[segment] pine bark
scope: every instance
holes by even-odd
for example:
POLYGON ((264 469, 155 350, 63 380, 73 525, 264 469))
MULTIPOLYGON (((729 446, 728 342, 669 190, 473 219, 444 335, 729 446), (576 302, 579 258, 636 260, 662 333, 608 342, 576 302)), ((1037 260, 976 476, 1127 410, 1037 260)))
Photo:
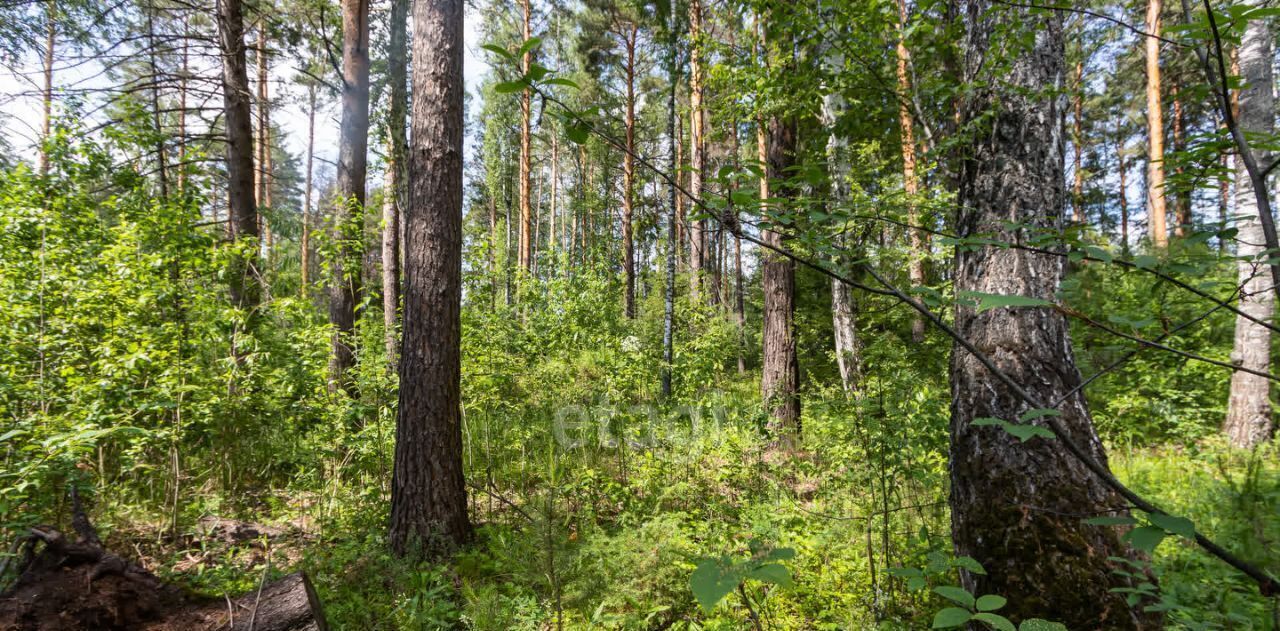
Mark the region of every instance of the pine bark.
MULTIPOLYGON (((770 433, 783 448, 798 447, 801 431, 801 404, 799 396, 799 368, 796 344, 795 318, 795 269, 793 260, 765 250, 762 254, 762 278, 764 299, 762 340, 763 344, 762 400, 769 415, 767 426, 770 433)), ((775 114, 768 122, 766 146, 766 176, 770 181, 779 183, 773 194, 783 198, 789 197, 790 187, 782 184, 787 168, 794 164, 797 144, 796 124, 775 114)), ((771 230, 762 230, 762 241, 771 246, 784 247, 784 236, 771 230)), ((782 213, 786 209, 772 208, 773 213, 782 213)), ((762 192, 770 184, 762 184, 762 192)))
POLYGON ((51 139, 54 67, 57 37, 57 7, 56 0, 47 0, 45 20, 46 21, 45 46, 43 64, 42 125, 41 144, 39 155, 38 171, 41 176, 47 176, 50 166, 47 146, 43 145, 51 139))
MULTIPOLYGON (((531 91, 526 88, 521 92, 520 105, 520 126, 519 193, 520 229, 518 247, 518 264, 522 278, 532 274, 532 244, 533 222, 532 216, 530 171, 531 167, 531 91)), ((522 0, 522 34, 525 42, 532 37, 531 26, 531 0, 522 0)), ((531 62, 531 52, 526 51, 521 58, 521 74, 528 74, 531 62)))
POLYGON ((471 539, 462 456, 460 377, 463 162, 463 0, 417 0, 414 5, 412 148, 410 154, 410 200, 405 213, 404 348, 400 364, 400 384, 391 504, 390 545, 397 554, 450 552, 471 539))
POLYGON ((636 298, 635 294, 636 276, 635 252, 633 230, 633 208, 635 169, 634 155, 635 151, 636 97, 636 51, 638 32, 638 26, 633 22, 621 27, 626 58, 625 73, 625 116, 624 125, 626 150, 623 156, 622 246, 623 252, 624 282, 624 313, 626 318, 631 319, 636 317, 636 298))
POLYGON ((232 261, 229 277, 232 303, 240 309, 253 309, 261 300, 261 290, 257 268, 258 228, 257 209, 254 194, 253 136, 244 33, 243 9, 241 0, 224 0, 219 3, 218 26, 223 63, 222 82, 227 159, 227 190, 229 210, 228 231, 233 240, 249 241, 239 247, 232 261))
MULTIPOLYGON (((912 92, 909 74, 910 54, 905 41, 907 10, 905 0, 897 0, 898 16, 898 40, 896 48, 896 76, 899 93, 898 103, 900 128, 900 145, 903 164, 903 181, 908 213, 910 251, 908 269, 909 279, 913 287, 922 287, 926 282, 924 266, 926 251, 925 233, 918 227, 922 220, 916 200, 919 192, 914 127, 914 117, 909 104, 912 92)), ((912 342, 921 343, 925 339, 925 322, 921 316, 913 314, 911 325, 912 342)))
POLYGON ((1129 250, 1129 211, 1127 193, 1127 177, 1128 167, 1125 152, 1125 143, 1123 131, 1118 127, 1118 136, 1116 144, 1117 162, 1119 184, 1117 193, 1120 211, 1121 246, 1123 252, 1127 254, 1129 250))
POLYGON ((363 228, 361 219, 366 200, 367 148, 369 121, 369 0, 342 0, 343 24, 343 50, 342 107, 337 176, 338 199, 334 211, 334 225, 339 245, 334 262, 329 309, 333 328, 329 391, 343 390, 355 394, 350 372, 354 365, 355 306, 361 289, 362 266, 356 245, 361 237, 363 228))
MULTIPOLYGON (((1017 423, 1029 406, 958 344, 953 349, 951 369, 952 404, 950 433, 952 537, 956 555, 973 557, 985 567, 985 575, 962 572, 963 585, 974 594, 1000 594, 1010 603, 999 612, 1017 622, 1034 616, 1058 621, 1073 629, 1158 629, 1158 618, 1131 607, 1112 588, 1132 586, 1107 557, 1132 557, 1116 528, 1082 524, 1083 516, 1125 514, 1126 501, 1097 479, 1055 439, 1034 438, 1024 444, 998 427, 972 425, 976 419, 990 417, 1017 423)), ((1064 227, 1065 191, 1064 97, 1046 92, 1066 82, 1062 14, 993 6, 984 0, 970 0, 967 6, 966 58, 974 62, 967 80, 981 87, 969 99, 964 109, 967 122, 989 115, 989 131, 976 136, 961 172, 958 227, 961 237, 984 235, 1015 243, 1028 235, 1008 227, 1012 221, 1052 231, 1064 227), (974 74, 974 68, 990 67, 988 37, 1022 27, 1035 32, 1026 50, 1001 68, 999 82, 974 74)), ((1062 314, 1050 308, 998 308, 979 313, 971 306, 957 305, 955 316, 957 332, 994 360, 995 365, 1041 402, 1067 398, 1058 408, 1069 438, 1106 467, 1106 454, 1092 424, 1084 397, 1073 389, 1082 381, 1074 362, 1067 322, 1062 314)), ((1065 272, 1065 257, 1012 248, 985 246, 956 252, 956 293, 975 292, 1053 299, 1065 272)))
POLYGON ((1148 0, 1145 29, 1149 35, 1144 38, 1145 45, 1147 82, 1146 87, 1148 135, 1147 208, 1149 234, 1152 244, 1158 248, 1166 248, 1168 241, 1165 192, 1163 117, 1161 94, 1161 74, 1159 58, 1162 0, 1148 0))
MULTIPOLYGON (((705 150, 705 136, 706 114, 704 103, 704 81, 701 45, 703 9, 701 0, 690 0, 689 7, 690 61, 690 122, 689 129, 690 193, 694 200, 702 200, 706 165, 705 150)), ((707 226, 705 218, 689 222, 689 269, 691 298, 696 301, 703 299, 702 292, 703 277, 707 270, 707 226)))
MULTIPOLYGON (((1253 182, 1242 159, 1236 158, 1236 192, 1238 279, 1241 290, 1239 310, 1262 321, 1272 321, 1275 308, 1263 229, 1253 182)), ((1268 18, 1248 20, 1239 50, 1239 65, 1244 87, 1239 90, 1238 119, 1241 130, 1247 135, 1268 136, 1274 132, 1275 99, 1273 95, 1272 34, 1268 18)), ((1223 430, 1232 446, 1250 449, 1268 440, 1273 432, 1269 379, 1236 370, 1232 377, 1228 405, 1223 430)), ((1271 340, 1269 328, 1237 315, 1232 361, 1243 368, 1269 373, 1271 340)), ((1255 149, 1254 156, 1259 163, 1266 163, 1269 156, 1255 149)))
POLYGON ((306 159, 300 252, 301 295, 305 297, 309 295, 311 264, 312 266, 310 241, 312 226, 312 209, 315 125, 315 120, 318 88, 314 83, 307 86, 308 102, 308 129, 306 159))
POLYGON ((407 68, 406 49, 408 10, 408 0, 392 0, 389 21, 388 77, 390 106, 388 113, 388 133, 389 155, 384 182, 382 241, 382 287, 384 318, 384 343, 388 371, 395 371, 398 351, 398 314, 400 298, 400 218, 403 194, 403 175, 406 164, 406 131, 407 68))
MULTIPOLYGON (((1180 154, 1187 149, 1186 138, 1186 114, 1179 84, 1176 78, 1171 84, 1171 97, 1173 109, 1172 116, 1172 139, 1174 152, 1180 154)), ((1177 237, 1185 237, 1190 235, 1193 221, 1192 214, 1192 188, 1184 185, 1180 186, 1175 199, 1175 221, 1174 232, 1177 237)), ((1180 179, 1184 174, 1184 167, 1179 163, 1175 168, 1175 176, 1180 179)))

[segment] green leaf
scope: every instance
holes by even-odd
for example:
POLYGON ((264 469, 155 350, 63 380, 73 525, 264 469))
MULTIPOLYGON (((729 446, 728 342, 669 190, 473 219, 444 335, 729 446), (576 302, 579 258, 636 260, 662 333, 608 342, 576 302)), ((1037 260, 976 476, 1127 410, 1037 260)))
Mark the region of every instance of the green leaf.
POLYGON ((1106 263, 1110 263, 1113 259, 1112 255, 1106 250, 1097 246, 1087 245, 1082 249, 1092 258, 1099 260, 1106 263))
POLYGON ((922 577, 910 577, 907 581, 906 586, 908 590, 913 592, 921 590, 927 586, 927 581, 922 577))
POLYGON ((566 135, 573 143, 581 145, 586 143, 589 138, 589 129, 584 125, 571 125, 565 128, 566 135))
POLYGON ((1019 627, 1019 631, 1068 631, 1066 626, 1060 623, 1045 620, 1037 618, 1023 620, 1019 627))
POLYGON ((905 577, 920 577, 924 575, 921 570, 917 568, 903 567, 892 567, 886 569, 886 573, 892 576, 905 577))
POLYGON ((1147 516, 1152 524, 1161 528, 1170 533, 1189 539, 1194 539, 1196 532, 1193 522, 1188 519, 1182 517, 1172 516, 1161 513, 1152 513, 1147 516))
POLYGON ((1133 259, 1133 262, 1136 267, 1140 269, 1153 269, 1159 261, 1156 257, 1149 255, 1139 255, 1133 259))
POLYGON ((1164 529, 1153 526, 1143 526, 1127 532, 1124 539, 1130 543, 1134 548, 1150 553, 1161 543, 1166 536, 1164 529))
POLYGON ((540 37, 534 36, 522 43, 522 44, 516 52, 514 56, 519 57, 532 50, 541 44, 542 40, 540 37))
POLYGON ((528 72, 526 73, 525 78, 530 81, 535 82, 539 81, 551 71, 544 66, 536 63, 531 65, 528 72))
POLYGON ((971 557, 967 556, 963 556, 953 559, 952 566, 962 568, 972 573, 980 575, 986 575, 986 571, 980 563, 971 557))
POLYGON ((931 627, 935 629, 957 627, 967 622, 972 618, 972 614, 967 610, 955 607, 948 607, 938 612, 935 616, 931 627))
POLYGON ((568 87, 574 89, 579 89, 579 85, 575 82, 569 79, 560 77, 557 77, 545 80, 544 85, 559 85, 568 87))
POLYGON ((1007 599, 998 595, 988 594, 978 598, 976 602, 976 608, 980 611, 995 611, 1004 607, 1007 603, 1007 599))
POLYGON ((938 586, 933 589, 934 592, 943 597, 969 608, 974 608, 975 600, 971 593, 962 588, 954 586, 938 586))
POLYGON ((781 548, 775 548, 763 557, 762 561, 790 560, 795 558, 796 554, 794 548, 785 547, 781 548))
POLYGON ((1082 520, 1082 523, 1090 525, 1107 526, 1134 525, 1138 523, 1135 518, 1127 516, 1101 516, 1082 520))
POLYGON ((514 59, 514 57, 511 52, 500 46, 493 44, 483 44, 482 48, 509 60, 514 59))
POLYGON ((515 81, 502 82, 495 85, 494 90, 499 94, 508 94, 518 92, 526 88, 527 84, 522 80, 515 81))
POLYGON ((987 417, 976 419, 970 424, 977 426, 998 426, 1011 435, 1017 438, 1022 442, 1026 442, 1032 438, 1039 437, 1049 439, 1055 438, 1053 432, 1046 428, 1034 425, 1010 423, 1004 420, 987 417))
POLYGON ((767 564, 758 567, 750 572, 747 577, 763 582, 777 585, 786 588, 790 588, 793 583, 787 568, 779 564, 767 564))
POLYGON ((981 621, 985 623, 990 627, 999 631, 1017 631, 1012 622, 1006 618, 997 614, 986 612, 982 612, 973 615, 972 619, 981 621))
POLYGON ((699 603, 705 612, 710 613, 721 600, 735 589, 743 580, 743 576, 724 559, 703 559, 696 567, 690 578, 690 587, 699 603))

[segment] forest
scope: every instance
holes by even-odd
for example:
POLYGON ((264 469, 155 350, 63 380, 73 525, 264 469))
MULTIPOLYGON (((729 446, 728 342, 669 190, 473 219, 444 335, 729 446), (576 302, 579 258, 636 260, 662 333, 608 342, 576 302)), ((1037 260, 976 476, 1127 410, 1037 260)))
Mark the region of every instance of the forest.
POLYGON ((1277 19, 1268 0, 104 0, 11 0, 0 9, 0 630, 830 629, 1052 631, 1167 629, 1280 631, 1280 443, 1275 437, 1280 249, 1275 220, 1277 19))

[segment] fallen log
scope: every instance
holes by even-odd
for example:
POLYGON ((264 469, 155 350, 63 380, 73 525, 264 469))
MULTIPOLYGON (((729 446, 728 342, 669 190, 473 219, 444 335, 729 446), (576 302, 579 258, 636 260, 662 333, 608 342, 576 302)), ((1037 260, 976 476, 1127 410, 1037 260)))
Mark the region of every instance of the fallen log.
POLYGON ((81 508, 79 500, 73 492, 73 526, 78 534, 75 542, 56 529, 46 526, 34 527, 19 543, 19 575, 14 584, 0 593, 0 631, 100 630, 105 631, 329 631, 315 590, 304 573, 294 573, 235 598, 212 599, 194 596, 166 583, 142 567, 107 551, 81 508))

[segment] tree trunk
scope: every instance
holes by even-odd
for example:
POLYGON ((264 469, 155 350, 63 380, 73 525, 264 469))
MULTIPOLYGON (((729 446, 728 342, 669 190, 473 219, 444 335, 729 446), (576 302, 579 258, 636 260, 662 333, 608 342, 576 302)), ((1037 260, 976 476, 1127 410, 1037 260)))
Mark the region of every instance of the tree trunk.
POLYGON ((1119 183, 1118 192, 1118 198, 1120 210, 1121 249, 1127 255, 1129 251, 1129 212, 1127 194, 1127 167, 1125 152, 1125 144, 1122 130, 1118 124, 1117 155, 1119 183))
MULTIPOLYGON (((1239 308, 1243 312, 1263 321, 1271 321, 1275 310, 1263 231, 1253 183, 1242 158, 1236 159, 1236 181, 1237 247, 1239 283, 1242 289, 1239 308)), ((1239 126, 1245 134, 1267 137, 1274 133, 1274 110, 1272 56, 1272 36, 1268 18, 1248 20, 1239 50, 1240 75, 1245 87, 1239 90, 1239 126)), ((1223 430, 1232 445, 1242 448, 1251 448, 1268 440, 1273 432, 1269 379, 1236 370, 1232 377, 1228 407, 1223 430)), ((1243 368, 1269 373, 1271 338, 1268 328, 1237 315, 1232 360, 1243 368)), ((1254 158, 1262 165, 1270 158, 1263 151, 1254 151, 1254 158)))
POLYGON ((625 149, 623 157, 622 245, 623 251, 624 283, 624 313, 626 318, 632 319, 636 318, 635 291, 635 256, 633 238, 633 217, 635 132, 635 107, 636 51, 638 28, 636 24, 632 23, 623 29, 626 58, 625 74, 626 78, 625 93, 625 149))
MULTIPOLYGON (((520 226, 518 260, 521 277, 527 277, 532 272, 532 239, 533 225, 531 202, 530 170, 531 166, 531 91, 527 88, 521 92, 520 109, 521 114, 520 131, 519 182, 520 226)), ((532 37, 531 26, 531 0, 522 0, 523 19, 522 26, 523 41, 527 41, 532 37)), ((528 74, 532 52, 526 51, 521 58, 521 73, 528 74)))
MULTIPOLYGON (((1173 108, 1172 123, 1173 152, 1180 154, 1186 150, 1186 121, 1185 110, 1181 97, 1180 88, 1176 80, 1171 83, 1171 96, 1173 108)), ((1181 238, 1191 234, 1193 221, 1192 214, 1192 188, 1182 183, 1175 199, 1175 218, 1176 224, 1174 228, 1175 235, 1181 238)), ((1175 168, 1175 173, 1181 183, 1184 169, 1180 161, 1175 168)))
POLYGON ((1087 219, 1083 203, 1083 191, 1084 175, 1082 170, 1083 128, 1083 99, 1084 93, 1083 72, 1084 60, 1076 60, 1072 96, 1072 140, 1073 162, 1073 182, 1071 200, 1073 212, 1073 220, 1076 224, 1083 225, 1087 223, 1087 219))
POLYGON ((1148 230, 1153 246, 1164 249, 1168 241, 1164 180, 1163 120, 1161 94, 1161 73, 1159 59, 1161 20, 1162 0, 1148 0, 1145 29, 1148 35, 1145 40, 1147 82, 1146 86, 1148 129, 1148 163, 1147 192, 1148 230))
POLYGON ((186 191, 187 171, 187 123, 188 89, 190 77, 189 63, 190 59, 189 50, 191 35, 184 24, 181 60, 181 74, 179 81, 178 132, 177 136, 178 170, 177 190, 181 197, 186 191))
MULTIPOLYGON (((328 627, 318 595, 305 573, 299 572, 284 577, 264 586, 260 590, 254 590, 237 599, 238 613, 227 627, 232 631, 327 631, 328 627)), ((228 621, 220 620, 219 628, 228 621)))
MULTIPOLYGON (((690 0, 689 6, 690 76, 690 178, 689 191, 693 199, 701 200, 703 196, 705 162, 705 134, 706 114, 703 101, 703 76, 701 42, 703 10, 701 0, 690 0)), ((702 299, 701 291, 702 278, 706 271, 707 245, 707 225, 705 219, 689 222, 689 266, 691 299, 695 301, 702 299)))
POLYGON ((300 250, 301 296, 306 297, 309 293, 311 260, 310 245, 312 209, 315 121, 318 87, 313 83, 307 86, 308 102, 308 128, 305 178, 304 183, 304 193, 300 250))
POLYGON ((677 129, 676 98, 678 83, 674 35, 668 49, 668 77, 670 82, 667 105, 667 118, 668 152, 673 180, 668 183, 668 203, 670 207, 667 222, 667 244, 665 256, 665 273, 663 329, 663 363, 660 376, 660 389, 663 399, 671 398, 672 388, 675 285, 680 248, 679 237, 680 206, 677 185, 679 174, 679 152, 680 142, 677 129))
POLYGON ((390 522, 390 545, 397 554, 419 552, 434 554, 450 551, 471 539, 462 457, 460 336, 463 187, 463 0, 418 0, 414 3, 413 98, 410 202, 406 209, 404 347, 400 365, 400 384, 390 522))
MULTIPOLYGON (((1218 207, 1219 223, 1224 227, 1228 225, 1231 194, 1231 173, 1232 161, 1230 152, 1224 151, 1221 155, 1222 169, 1218 183, 1219 188, 1218 207)), ((1219 255, 1227 254, 1227 239, 1220 236, 1217 238, 1219 255)))
POLYGON ((53 84, 57 26, 57 7, 56 0, 47 0, 46 9, 46 37, 43 64, 43 76, 44 82, 42 98, 43 110, 41 144, 39 155, 39 172, 40 176, 47 176, 49 169, 49 161, 48 150, 45 145, 51 138, 51 130, 53 95, 53 84))
MULTIPOLYGON (((852 394, 857 386, 860 362, 856 323, 855 307, 849 287, 841 281, 832 279, 831 306, 835 354, 845 394, 852 394)), ((839 122, 848 107, 842 95, 833 92, 824 95, 821 111, 822 122, 828 132, 826 154, 830 185, 830 199, 834 207, 829 214, 839 214, 836 209, 848 203, 850 168, 847 139, 837 132, 839 122)), ((824 55, 824 61, 830 72, 839 72, 843 63, 843 57, 828 51, 824 55)), ((904 46, 900 35, 899 46, 899 89, 903 88, 905 79, 904 46)), ((910 122, 910 114, 904 106, 900 112, 905 134, 910 122)), ((907 146, 905 137, 902 149, 906 165, 908 155, 914 163, 914 150, 907 146)), ((847 245, 847 240, 837 236, 838 244, 847 245)), ((905 11, 902 0, 898 0, 900 11, 905 11)))
POLYGON ((407 36, 408 0, 392 0, 388 27, 390 32, 388 58, 388 74, 390 106, 388 112, 388 129, 389 157, 384 185, 382 241, 382 286, 384 317, 384 343, 388 371, 396 371, 398 350, 397 315, 400 300, 400 213, 406 158, 406 122, 407 76, 406 42, 407 36))
MULTIPOLYGON (((1010 605, 999 612, 1017 622, 1034 616, 1061 622, 1071 629, 1158 629, 1156 619, 1126 605, 1124 595, 1110 592, 1112 588, 1133 586, 1107 557, 1132 557, 1117 528, 1082 524, 1082 517, 1125 513, 1126 502, 1091 473, 1056 439, 1035 438, 1024 444, 998 427, 973 425, 975 420, 989 417, 1017 423, 1029 406, 958 344, 953 348, 951 371, 952 402, 950 435, 952 536, 956 555, 973 557, 985 567, 985 575, 962 571, 963 585, 974 594, 1000 594, 1010 605)), ((1002 67, 999 88, 984 88, 972 95, 964 110, 967 121, 987 116, 992 130, 975 139, 962 171, 958 223, 960 236, 990 235, 1003 242, 1022 242, 1027 235, 1008 226, 1011 221, 1050 231, 1062 229, 1065 202, 1063 116, 1066 98, 1045 93, 1066 80, 1062 14, 992 6, 983 0, 970 1, 965 58, 983 60, 992 31, 1023 28, 1035 31, 1034 47, 1002 67)), ((1051 308, 998 308, 979 313, 971 306, 957 305, 955 317, 957 332, 991 357, 996 366, 1040 401, 1055 402, 1080 385, 1064 316, 1051 308)), ((956 251, 956 292, 1016 295, 1052 300, 1065 273, 1064 257, 994 245, 956 251)), ((1069 438, 1105 467, 1106 453, 1094 430, 1083 394, 1075 391, 1058 408, 1069 438)), ((966 79, 978 85, 995 85, 971 74, 966 79)))
POLYGON ((332 285, 330 289, 330 320, 334 327, 330 368, 330 391, 343 390, 354 395, 354 382, 349 373, 354 366, 355 307, 361 286, 362 264, 358 247, 362 239, 367 167, 367 143, 369 123, 369 0, 342 0, 343 22, 343 54, 342 109, 337 176, 338 201, 335 206, 334 225, 338 246, 333 268, 332 285))
POLYGON ((265 256, 269 257, 272 245, 272 238, 269 222, 260 210, 272 208, 272 165, 270 119, 269 72, 267 50, 267 27, 263 18, 258 27, 259 37, 256 53, 257 61, 258 165, 256 172, 257 180, 257 201, 260 212, 259 219, 265 256))
MULTIPOLYGON (((896 48, 896 75, 899 94, 898 102, 900 129, 900 145, 903 162, 903 182, 908 214, 910 250, 908 272, 912 287, 922 287, 925 283, 924 260, 927 253, 925 233, 918 228, 922 220, 916 200, 918 193, 918 182, 914 133, 914 117, 909 104, 912 92, 908 71, 910 56, 905 39, 907 13, 906 0, 897 0, 899 37, 896 48)), ((919 344, 925 340, 925 321, 919 314, 912 314, 911 333, 913 342, 919 344)))
MULTIPOLYGON (((769 416, 768 429, 783 448, 798 447, 801 430, 799 387, 799 372, 794 322, 795 304, 795 268, 792 259, 767 251, 762 253, 762 273, 764 304, 762 341, 763 345, 762 399, 769 416)), ((794 163, 797 140, 797 131, 794 123, 775 115, 768 122, 766 175, 769 180, 780 181, 787 176, 785 170, 794 163)), ((772 246, 779 247, 784 245, 782 234, 764 229, 761 240, 772 246)), ((773 194, 786 198, 790 187, 783 187, 773 194)), ((774 208, 771 212, 782 213, 786 209, 774 208)))
POLYGON ((251 310, 258 305, 261 297, 260 281, 257 268, 258 232, 257 210, 254 195, 253 138, 241 0, 223 0, 219 5, 218 24, 223 63, 222 84, 224 103, 224 126, 227 139, 227 187, 229 210, 228 230, 233 240, 248 241, 238 246, 232 259, 229 277, 232 302, 237 308, 251 310))

